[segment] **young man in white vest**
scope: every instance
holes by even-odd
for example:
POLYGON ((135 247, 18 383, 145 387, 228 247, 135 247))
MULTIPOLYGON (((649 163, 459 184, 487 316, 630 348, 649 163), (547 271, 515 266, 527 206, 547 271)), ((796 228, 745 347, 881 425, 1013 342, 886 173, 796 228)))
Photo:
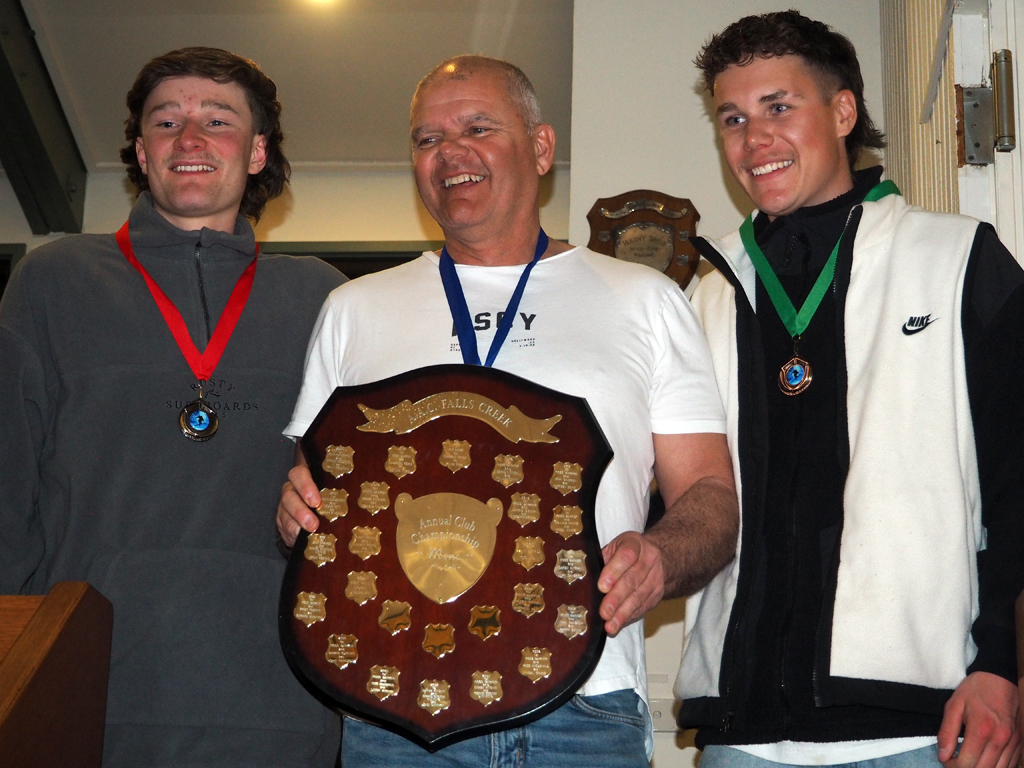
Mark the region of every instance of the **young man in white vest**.
POLYGON ((790 11, 743 18, 709 41, 696 60, 712 96, 725 162, 757 208, 737 233, 696 244, 716 269, 698 286, 693 301, 708 337, 727 414, 730 448, 739 479, 742 527, 738 556, 704 591, 677 682, 681 725, 698 728, 704 768, 787 765, 958 766, 1015 767, 1020 753, 1012 604, 1024 583, 1024 442, 1024 343, 1024 274, 988 225, 960 216, 930 213, 907 204, 879 167, 853 171, 862 149, 884 146, 866 111, 859 65, 851 42, 825 25, 790 11))

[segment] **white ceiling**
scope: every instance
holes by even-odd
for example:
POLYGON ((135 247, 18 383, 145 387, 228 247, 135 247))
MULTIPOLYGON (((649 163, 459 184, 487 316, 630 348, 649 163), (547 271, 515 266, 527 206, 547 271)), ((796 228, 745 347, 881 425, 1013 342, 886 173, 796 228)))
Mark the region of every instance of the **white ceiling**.
POLYGON ((277 84, 284 108, 285 152, 295 169, 408 163, 408 107, 416 82, 432 67, 447 56, 473 52, 504 58, 522 67, 538 89, 545 120, 554 126, 558 136, 557 161, 569 160, 573 0, 222 0, 21 0, 89 171, 119 170, 118 151, 124 143, 125 95, 142 65, 152 57, 183 46, 202 45, 226 48, 255 60, 277 84))

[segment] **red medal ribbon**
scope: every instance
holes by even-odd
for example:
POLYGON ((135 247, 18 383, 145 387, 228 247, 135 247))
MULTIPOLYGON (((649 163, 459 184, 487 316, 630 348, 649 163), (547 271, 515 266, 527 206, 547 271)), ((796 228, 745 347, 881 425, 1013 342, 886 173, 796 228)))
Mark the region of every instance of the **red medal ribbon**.
POLYGON ((120 249, 128 261, 143 277, 168 327, 194 375, 201 381, 209 380, 216 368, 248 300, 253 283, 259 249, 258 243, 254 258, 239 278, 218 321, 211 338, 204 352, 200 354, 190 335, 180 312, 139 261, 135 254, 129 238, 129 226, 127 221, 115 236, 120 249))

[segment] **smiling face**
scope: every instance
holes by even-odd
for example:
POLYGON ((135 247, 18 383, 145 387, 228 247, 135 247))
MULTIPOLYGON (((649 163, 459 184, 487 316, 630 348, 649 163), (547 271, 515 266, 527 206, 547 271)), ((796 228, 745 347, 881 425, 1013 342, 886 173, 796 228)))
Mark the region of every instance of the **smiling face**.
POLYGON ((855 98, 849 90, 841 90, 827 98, 823 97, 820 81, 800 56, 789 55, 780 57, 758 58, 743 66, 731 65, 715 79, 714 92, 717 122, 728 167, 757 207, 771 218, 792 213, 800 208, 824 203, 852 189, 853 180, 847 157, 844 138, 854 127, 857 117, 855 98))
POLYGON ((254 132, 251 113, 244 90, 236 83, 218 83, 202 77, 179 77, 162 80, 147 97, 142 113, 141 135, 136 141, 136 151, 141 169, 146 174, 155 209, 178 228, 191 231, 206 227, 232 233, 249 174, 260 173, 266 161, 266 140, 254 132))
POLYGON ((554 132, 549 125, 539 125, 531 133, 509 97, 503 74, 483 71, 462 79, 442 78, 421 89, 413 105, 411 121, 412 154, 418 191, 426 208, 441 227, 450 246, 455 243, 472 244, 491 242, 513 233, 532 231, 535 238, 539 222, 539 179, 553 164, 554 132))

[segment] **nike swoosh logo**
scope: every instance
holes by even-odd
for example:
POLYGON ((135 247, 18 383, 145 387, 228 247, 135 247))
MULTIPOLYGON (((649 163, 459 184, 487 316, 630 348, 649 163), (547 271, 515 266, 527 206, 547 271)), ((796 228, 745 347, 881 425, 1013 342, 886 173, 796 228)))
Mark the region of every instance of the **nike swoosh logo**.
POLYGON ((930 319, 923 325, 915 327, 908 327, 908 324, 906 322, 902 327, 902 332, 906 335, 913 335, 922 331, 932 323, 936 321, 930 319))

